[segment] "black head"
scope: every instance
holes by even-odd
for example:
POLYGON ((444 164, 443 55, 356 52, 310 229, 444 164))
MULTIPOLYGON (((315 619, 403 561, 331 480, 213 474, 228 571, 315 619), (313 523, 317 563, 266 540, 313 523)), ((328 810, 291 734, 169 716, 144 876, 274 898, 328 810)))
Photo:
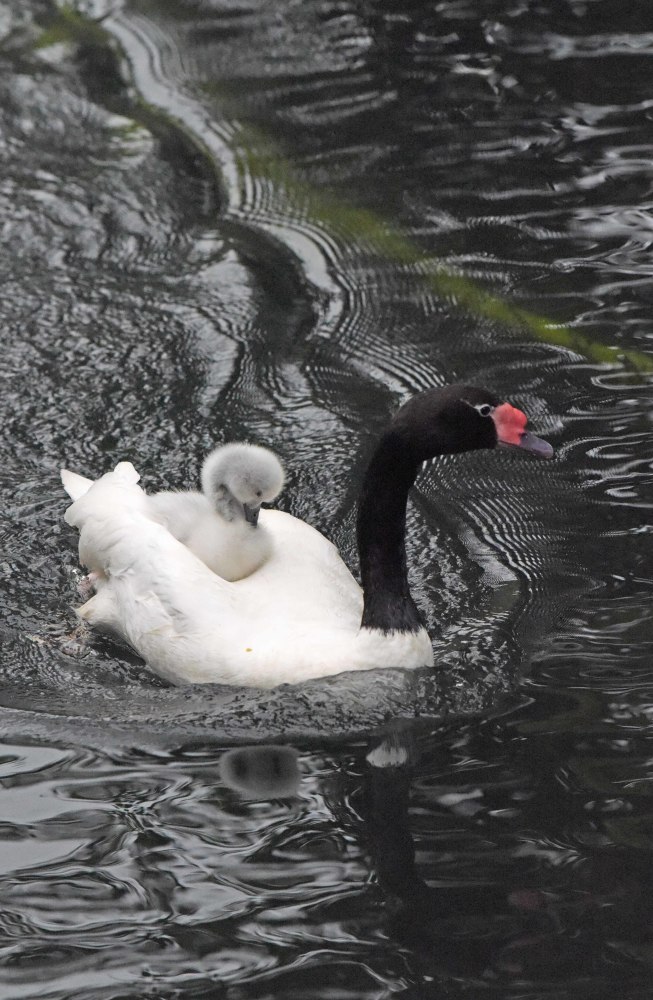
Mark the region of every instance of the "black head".
POLYGON ((502 405, 502 401, 494 394, 482 388, 460 384, 428 390, 410 399, 396 414, 391 424, 391 430, 401 436, 414 461, 421 462, 440 454, 451 454, 480 449, 492 449, 498 445, 497 429, 492 416, 496 409, 502 405))
POLYGON ((544 458, 552 458, 553 450, 549 444, 525 429, 529 418, 522 411, 485 389, 467 385, 454 385, 431 389, 412 398, 399 410, 390 426, 390 433, 399 439, 409 460, 418 463, 443 454, 451 454, 480 449, 493 449, 498 445, 518 448, 544 458))

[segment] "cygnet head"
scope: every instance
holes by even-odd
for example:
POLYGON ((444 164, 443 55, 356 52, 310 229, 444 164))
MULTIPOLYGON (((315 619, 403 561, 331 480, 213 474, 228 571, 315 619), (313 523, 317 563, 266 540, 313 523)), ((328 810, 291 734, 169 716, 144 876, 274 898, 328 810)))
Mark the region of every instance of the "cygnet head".
POLYGON ((281 491, 284 480, 284 471, 278 458, 269 450, 259 446, 240 443, 234 443, 217 448, 208 455, 203 464, 201 478, 203 492, 217 512, 227 520, 243 519, 256 527, 261 503, 273 501, 281 491))

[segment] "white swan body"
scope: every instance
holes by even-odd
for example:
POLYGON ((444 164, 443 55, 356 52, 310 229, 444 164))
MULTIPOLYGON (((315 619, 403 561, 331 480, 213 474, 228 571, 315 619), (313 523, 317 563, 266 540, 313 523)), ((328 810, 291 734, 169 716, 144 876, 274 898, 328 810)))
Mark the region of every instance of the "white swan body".
POLYGON ((274 541, 269 559, 256 573, 234 583, 218 578, 162 525, 151 518, 146 495, 137 484, 138 475, 130 463, 121 463, 98 481, 66 511, 66 522, 80 528, 80 559, 90 566, 100 564, 104 575, 97 581, 98 593, 77 610, 78 615, 99 630, 117 634, 129 643, 157 674, 172 682, 212 682, 266 687, 354 670, 391 666, 415 667, 432 664, 433 654, 427 632, 388 635, 377 629, 360 629, 363 594, 330 541, 304 522, 280 511, 264 510, 260 514, 274 541))
POLYGON ((284 481, 283 468, 274 454, 265 448, 248 444, 234 443, 217 448, 208 455, 202 466, 202 493, 193 491, 181 492, 166 491, 152 495, 149 500, 151 512, 163 521, 168 530, 215 573, 229 581, 236 581, 254 572, 269 558, 272 548, 272 539, 266 527, 258 521, 261 502, 271 502, 278 496, 284 481))
POLYGON ((70 494, 79 498, 66 511, 66 521, 80 529, 80 560, 97 573, 97 593, 78 610, 78 615, 96 627, 120 634, 162 677, 175 682, 212 682, 266 687, 356 670, 393 666, 414 668, 433 664, 433 650, 408 586, 404 535, 408 494, 423 463, 434 456, 507 445, 550 458, 552 447, 526 430, 526 415, 486 390, 465 384, 428 390, 408 401, 397 413, 378 443, 364 477, 358 513, 357 531, 363 588, 362 592, 332 544, 306 523, 277 511, 262 511, 261 519, 273 542, 269 556, 259 570, 231 583, 213 573, 161 523, 152 518, 148 499, 137 484, 139 476, 130 463, 121 463, 80 495, 87 481, 68 472, 61 476, 70 494))

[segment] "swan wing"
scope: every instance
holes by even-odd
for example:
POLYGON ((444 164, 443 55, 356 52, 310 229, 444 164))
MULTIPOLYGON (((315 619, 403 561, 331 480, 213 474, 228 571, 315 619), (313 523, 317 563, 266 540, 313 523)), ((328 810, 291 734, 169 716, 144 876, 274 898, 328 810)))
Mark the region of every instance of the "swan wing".
POLYGON ((119 635, 137 651, 156 672, 173 681, 233 681, 238 659, 231 663, 230 651, 237 642, 238 622, 249 617, 249 608, 237 608, 230 584, 215 575, 167 530, 165 526, 151 517, 149 499, 137 484, 138 474, 128 462, 121 464, 98 480, 66 510, 66 521, 80 529, 80 560, 100 574, 98 594, 79 609, 78 614, 97 627, 119 635))
POLYGON ((363 603, 363 595, 360 587, 342 559, 336 547, 317 530, 302 520, 277 510, 262 510, 259 523, 270 535, 273 543, 270 558, 253 574, 237 583, 242 591, 257 595, 257 601, 262 613, 267 613, 272 622, 280 618, 292 622, 295 629, 299 622, 318 632, 325 628, 343 627, 355 635, 360 626, 363 603))
POLYGON ((149 496, 149 503, 152 515, 161 521, 175 537, 186 544, 189 536, 199 519, 212 515, 212 509, 207 499, 201 493, 193 491, 182 492, 170 491, 163 491, 149 496))

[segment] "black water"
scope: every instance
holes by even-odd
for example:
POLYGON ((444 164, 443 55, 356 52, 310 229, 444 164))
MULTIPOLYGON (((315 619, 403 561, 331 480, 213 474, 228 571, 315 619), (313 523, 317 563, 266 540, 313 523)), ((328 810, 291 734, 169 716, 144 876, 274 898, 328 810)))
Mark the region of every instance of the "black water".
POLYGON ((3 546, 0 558, 2 656, 0 798, 0 995, 7 998, 408 997, 648 997, 653 950, 651 763, 651 334, 653 203, 653 17, 644 5, 591 0, 413 3, 79 1, 74 8, 13 0, 0 13, 0 299, 3 546), (354 569, 353 513, 365 455, 391 412, 414 391, 454 380, 484 383, 522 407, 557 450, 552 464, 493 454, 441 462, 420 479, 409 515, 410 579, 434 640, 437 668, 431 676, 350 676, 265 693, 220 688, 168 689, 127 653, 97 638, 73 639, 77 539, 63 523, 62 464, 92 475, 129 456, 150 489, 194 484, 202 457, 213 443, 244 438, 274 447, 289 471, 281 506, 324 530, 354 569), (294 751, 224 751, 260 743, 291 743, 294 751))

